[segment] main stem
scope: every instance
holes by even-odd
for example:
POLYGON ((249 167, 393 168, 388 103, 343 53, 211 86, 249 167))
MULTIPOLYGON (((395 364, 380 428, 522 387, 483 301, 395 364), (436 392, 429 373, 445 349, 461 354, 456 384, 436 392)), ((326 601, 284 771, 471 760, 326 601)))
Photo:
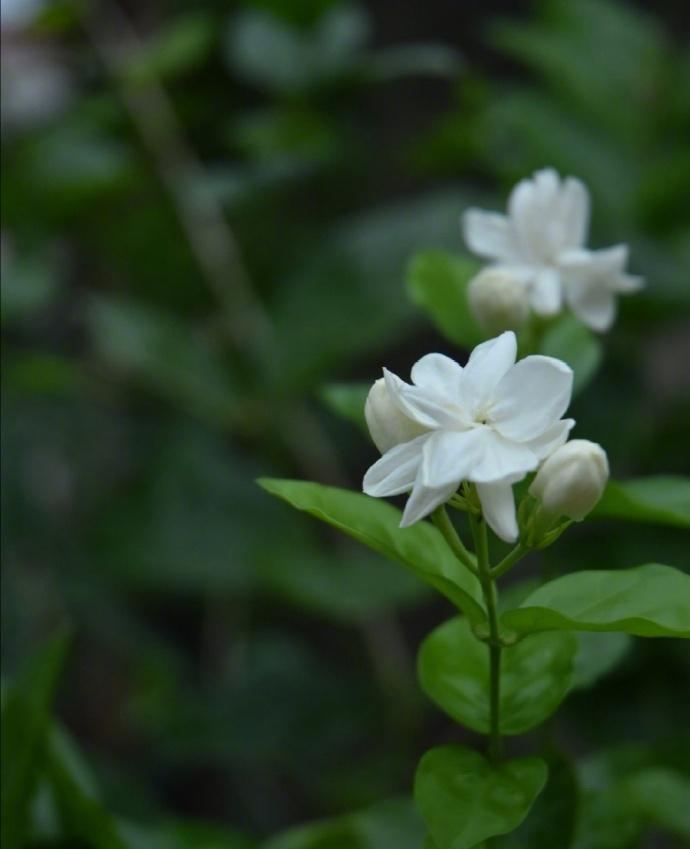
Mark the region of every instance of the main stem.
POLYGON ((490 680, 490 725, 488 754, 492 763, 497 763, 502 757, 502 744, 500 730, 500 689, 501 655, 502 649, 498 621, 497 596, 495 583, 491 573, 488 548, 487 527, 483 517, 471 517, 471 524, 477 556, 477 566, 487 612, 489 628, 489 640, 488 644, 490 680))

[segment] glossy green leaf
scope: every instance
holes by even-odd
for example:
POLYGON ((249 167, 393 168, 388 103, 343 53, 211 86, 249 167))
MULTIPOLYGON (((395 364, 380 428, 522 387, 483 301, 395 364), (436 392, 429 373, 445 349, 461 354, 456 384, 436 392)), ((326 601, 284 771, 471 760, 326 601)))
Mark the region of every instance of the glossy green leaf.
POLYGON ((602 498, 593 512, 593 516, 618 518, 640 522, 656 523, 686 528, 690 527, 690 478, 678 476, 655 476, 629 480, 624 482, 610 481, 607 486, 602 498))
POLYGON ((366 423, 364 415, 364 408, 367 396, 371 387, 371 383, 329 383, 322 387, 320 394, 321 399, 329 409, 366 431, 366 423))
POLYGON ((632 569, 613 571, 585 571, 564 576, 542 586, 528 597, 519 608, 502 615, 504 626, 522 633, 552 630, 619 631, 638 636, 657 637, 690 637, 690 576, 670 567, 658 564, 649 564, 632 569))
POLYGON ((469 309, 467 297, 467 286, 481 266, 477 261, 452 255, 441 251, 428 251, 415 255, 409 267, 407 277, 408 293, 414 304, 426 311, 440 332, 457 345, 471 348, 485 337, 476 323, 469 309))
POLYGON ((589 329, 573 316, 565 315, 554 324, 545 334, 541 347, 541 353, 560 359, 566 362, 574 370, 573 394, 577 394, 588 384, 595 373, 601 361, 603 353, 600 340, 589 329))
POLYGON ((575 656, 573 678, 571 684, 571 689, 585 689, 593 685, 615 667, 623 660, 631 646, 632 640, 628 634, 617 632, 582 632, 576 633, 577 649, 575 656))
MULTIPOLYGON (((422 687, 429 697, 458 722, 480 733, 488 733, 490 725, 489 682, 489 655, 487 645, 475 639, 467 620, 458 616, 437 628, 423 641, 418 658, 418 672, 422 687)), ((503 651, 501 674, 501 731, 509 735, 520 734, 541 723, 554 712, 569 690, 576 647, 574 636, 568 633, 544 633, 531 636, 503 651)))
POLYGON ((400 511, 383 501, 350 491, 303 481, 271 479, 263 478, 258 483, 267 491, 283 499, 298 509, 305 511, 335 527, 389 558, 405 566, 456 604, 474 624, 485 621, 485 614, 480 602, 481 592, 477 580, 456 560, 437 529, 427 522, 420 522, 409 528, 400 529, 400 511))
POLYGON ((66 634, 62 631, 50 641, 32 660, 24 673, 10 690, 2 708, 2 783, 0 835, 3 849, 18 849, 24 845, 29 823, 29 806, 43 764, 50 723, 50 712, 54 691, 66 657, 68 642, 66 634))
POLYGON ((494 768, 478 753, 460 746, 443 746, 429 751, 422 757, 415 776, 415 799, 435 843, 439 849, 469 849, 488 838, 512 831, 524 820, 547 779, 547 765, 539 758, 522 758, 505 762, 494 768))

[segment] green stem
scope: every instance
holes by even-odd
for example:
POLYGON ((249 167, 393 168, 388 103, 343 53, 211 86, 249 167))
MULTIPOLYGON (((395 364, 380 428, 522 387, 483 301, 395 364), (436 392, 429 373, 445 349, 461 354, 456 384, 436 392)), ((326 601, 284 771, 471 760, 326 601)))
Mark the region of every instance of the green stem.
POLYGON ((520 541, 503 559, 502 561, 490 570, 490 575, 494 580, 502 576, 508 571, 529 552, 529 548, 520 541))
POLYGON ((498 621, 497 593, 489 561, 487 526, 483 517, 471 517, 470 519, 477 555, 478 571, 488 617, 489 631, 489 642, 488 640, 490 679, 490 724, 488 753, 492 764, 500 761, 502 754, 502 744, 500 730, 500 678, 502 649, 498 621))
POLYGON ((468 550, 463 543, 456 531, 443 505, 433 512, 431 517, 433 523, 441 532, 444 538, 453 552, 461 563, 475 575, 479 577, 479 573, 475 558, 468 550))

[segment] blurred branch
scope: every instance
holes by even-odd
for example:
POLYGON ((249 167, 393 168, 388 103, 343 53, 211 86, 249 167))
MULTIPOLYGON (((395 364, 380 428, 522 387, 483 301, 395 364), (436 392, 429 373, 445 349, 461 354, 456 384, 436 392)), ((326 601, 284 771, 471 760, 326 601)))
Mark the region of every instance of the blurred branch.
MULTIPOLYGON (((129 82, 126 71, 134 57, 141 55, 143 45, 127 16, 115 2, 100 2, 83 15, 84 26, 98 54, 113 80, 136 128, 155 162, 160 178, 175 206, 179 220, 208 285, 223 309, 225 326, 233 345, 262 370, 279 354, 270 318, 256 295, 236 238, 217 199, 207 190, 204 167, 185 140, 184 132, 164 87, 155 79, 149 78, 144 82, 129 82)), ((328 438, 310 411, 302 405, 295 411, 287 411, 282 422, 283 434, 295 456, 310 476, 343 484, 346 478, 328 438)))
POLYGON ((101 2, 93 5, 93 11, 84 13, 84 25, 97 52, 115 83, 133 122, 155 163, 161 180, 173 201, 179 220, 208 285, 223 308, 228 332, 234 344, 259 365, 265 362, 272 336, 271 322, 254 290, 236 239, 217 200, 205 187, 204 168, 184 139, 184 130, 163 87, 154 79, 132 83, 127 80, 126 70, 134 58, 142 53, 142 44, 126 15, 116 3, 101 2))

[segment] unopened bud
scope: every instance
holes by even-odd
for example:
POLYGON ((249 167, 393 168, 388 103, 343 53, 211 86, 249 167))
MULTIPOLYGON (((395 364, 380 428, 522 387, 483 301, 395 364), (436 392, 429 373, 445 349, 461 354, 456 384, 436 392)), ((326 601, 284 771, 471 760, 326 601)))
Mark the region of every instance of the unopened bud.
POLYGON ((409 441, 425 432, 424 428, 405 415, 395 404, 389 394, 384 378, 380 378, 373 384, 367 398, 365 406, 365 418, 373 441, 379 450, 383 454, 396 445, 409 441))
POLYGON ((468 287, 468 297, 470 308, 475 318, 482 328, 492 334, 507 330, 517 330, 523 325, 529 315, 529 302, 526 283, 522 278, 510 270, 497 267, 490 267, 483 270, 472 279, 468 287))
POLYGON ((572 440, 558 448, 545 461, 540 468, 530 488, 530 493, 540 501, 545 512, 554 517, 562 516, 581 521, 592 509, 601 497, 609 475, 607 455, 600 445, 586 440, 572 440))

